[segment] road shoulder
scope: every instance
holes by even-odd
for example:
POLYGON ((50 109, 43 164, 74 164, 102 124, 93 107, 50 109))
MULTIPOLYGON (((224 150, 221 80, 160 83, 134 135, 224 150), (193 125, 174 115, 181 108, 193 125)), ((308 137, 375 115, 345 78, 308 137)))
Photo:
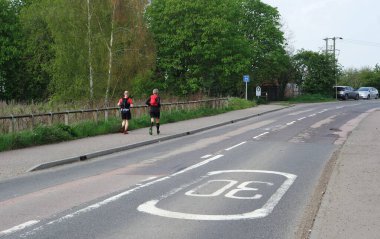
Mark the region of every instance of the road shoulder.
POLYGON ((380 142, 379 138, 380 134, 380 127, 379 123, 380 115, 380 111, 378 110, 372 113, 357 126, 339 152, 337 161, 329 182, 310 235, 310 239, 331 238, 337 239, 356 238, 377 238, 380 233, 380 206, 379 202, 380 194, 380 189, 377 185, 380 180, 380 142))

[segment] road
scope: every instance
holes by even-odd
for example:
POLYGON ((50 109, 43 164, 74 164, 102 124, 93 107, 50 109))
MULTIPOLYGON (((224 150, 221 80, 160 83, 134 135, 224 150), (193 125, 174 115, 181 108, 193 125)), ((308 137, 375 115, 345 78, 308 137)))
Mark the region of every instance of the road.
POLYGON ((321 184, 334 154, 345 141, 348 134, 369 111, 379 107, 379 101, 346 101, 346 102, 304 105, 300 105, 189 136, 102 157, 95 160, 59 167, 0 182, 0 238, 9 238, 151 238, 299 238, 303 231, 307 229, 305 221, 313 221, 314 195, 321 184))

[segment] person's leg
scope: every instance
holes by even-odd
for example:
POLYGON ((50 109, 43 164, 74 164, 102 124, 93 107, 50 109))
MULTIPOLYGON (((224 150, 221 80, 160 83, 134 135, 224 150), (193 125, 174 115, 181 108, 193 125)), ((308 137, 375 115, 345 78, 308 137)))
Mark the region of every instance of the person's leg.
POLYGON ((149 134, 152 135, 152 128, 154 123, 154 119, 155 118, 151 117, 151 124, 149 130, 149 134))
POLYGON ((159 131, 160 125, 160 119, 158 118, 156 118, 156 122, 157 134, 160 134, 160 129, 159 131))
POLYGON ((125 121, 126 120, 122 119, 122 123, 120 131, 122 134, 125 130, 125 121))
POLYGON ((124 134, 128 134, 127 129, 128 131, 128 127, 129 125, 128 120, 125 120, 124 129, 124 134))

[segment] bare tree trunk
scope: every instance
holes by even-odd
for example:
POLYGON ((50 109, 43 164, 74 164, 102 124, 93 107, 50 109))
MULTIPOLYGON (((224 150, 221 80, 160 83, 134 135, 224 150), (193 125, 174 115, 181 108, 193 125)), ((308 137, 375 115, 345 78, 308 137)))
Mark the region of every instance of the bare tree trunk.
POLYGON ((109 103, 109 95, 110 87, 112 72, 113 54, 112 50, 113 50, 114 31, 115 12, 116 8, 116 0, 113 4, 113 8, 111 24, 111 29, 110 42, 108 46, 109 55, 109 59, 108 76, 107 85, 105 99, 105 103, 108 107, 109 103))
POLYGON ((88 50, 89 68, 89 74, 90 92, 90 101, 92 105, 94 99, 93 84, 93 76, 92 57, 92 38, 91 25, 91 21, 92 15, 90 11, 90 0, 87 0, 88 20, 88 50))

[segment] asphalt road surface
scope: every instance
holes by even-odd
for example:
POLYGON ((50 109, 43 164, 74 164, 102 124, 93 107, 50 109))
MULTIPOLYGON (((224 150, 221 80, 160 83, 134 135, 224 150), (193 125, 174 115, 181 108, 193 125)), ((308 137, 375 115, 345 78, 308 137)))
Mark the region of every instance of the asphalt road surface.
POLYGON ((55 168, 0 182, 0 238, 99 238, 122 239, 181 238, 185 239, 204 238, 299 238, 306 220, 312 220, 310 213, 315 192, 320 185, 321 178, 334 154, 344 142, 348 134, 366 112, 379 107, 379 101, 348 101, 333 103, 300 105, 204 132, 99 158, 94 160, 55 168))

